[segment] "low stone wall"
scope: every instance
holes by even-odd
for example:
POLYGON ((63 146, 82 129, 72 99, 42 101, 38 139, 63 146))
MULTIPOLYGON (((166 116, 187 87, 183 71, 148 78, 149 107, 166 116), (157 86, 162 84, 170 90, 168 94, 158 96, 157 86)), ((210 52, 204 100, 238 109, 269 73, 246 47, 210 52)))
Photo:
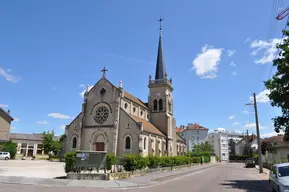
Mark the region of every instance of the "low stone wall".
POLYGON ((108 174, 102 173, 67 173, 67 175, 66 179, 77 180, 112 180, 125 179, 137 176, 142 176, 150 173, 163 172, 171 171, 180 169, 185 168, 190 168, 190 167, 198 165, 199 164, 187 164, 189 165, 184 165, 172 167, 166 167, 153 169, 149 169, 139 170, 132 172, 124 172, 106 173, 108 174))
POLYGON ((170 171, 175 170, 177 170, 183 168, 187 168, 198 165, 196 164, 190 164, 186 165, 176 166, 172 168, 170 167, 159 168, 153 169, 149 169, 139 170, 132 172, 124 172, 108 173, 108 175, 107 179, 110 180, 126 179, 132 177, 145 175, 149 173, 162 172, 170 171))
POLYGON ((108 180, 108 175, 103 173, 78 173, 80 174, 76 173, 67 173, 67 178, 65 179, 76 180, 108 180))

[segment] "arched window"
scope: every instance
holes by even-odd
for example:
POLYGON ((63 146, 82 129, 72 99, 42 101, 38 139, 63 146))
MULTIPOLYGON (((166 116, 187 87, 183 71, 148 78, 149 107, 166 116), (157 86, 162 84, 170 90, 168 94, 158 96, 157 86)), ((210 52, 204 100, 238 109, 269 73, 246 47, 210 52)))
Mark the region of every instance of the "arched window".
POLYGON ((128 105, 126 102, 124 106, 125 108, 126 110, 128 106, 128 105))
POLYGON ((146 150, 146 136, 144 139, 144 150, 146 150))
POLYGON ((125 140, 125 149, 127 150, 131 149, 131 139, 128 135, 125 140))
POLYGON ((154 100, 154 104, 153 109, 156 110, 157 110, 157 106, 158 104, 157 100, 154 100))
POLYGON ((163 109, 163 102, 161 98, 159 101, 159 110, 162 111, 163 109))
POLYGON ((77 138, 75 136, 73 139, 72 148, 75 149, 76 149, 77 145, 77 138))

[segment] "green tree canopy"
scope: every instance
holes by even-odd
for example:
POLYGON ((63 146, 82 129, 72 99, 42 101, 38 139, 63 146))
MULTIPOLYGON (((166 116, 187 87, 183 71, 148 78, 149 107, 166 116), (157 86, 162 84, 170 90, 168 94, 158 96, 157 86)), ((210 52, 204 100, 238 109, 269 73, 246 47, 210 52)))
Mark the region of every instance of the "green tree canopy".
POLYGON ((43 139, 42 144, 43 142, 44 151, 47 153, 52 151, 56 152, 60 152, 62 148, 63 144, 63 139, 64 141, 65 136, 61 136, 60 139, 60 141, 55 140, 54 138, 55 134, 53 129, 52 131, 43 132, 42 135, 43 139))
POLYGON ((281 130, 285 132, 284 140, 289 142, 289 62, 288 64, 289 58, 289 39, 288 41, 289 34, 289 30, 283 30, 284 40, 279 44, 277 44, 277 48, 280 48, 281 50, 278 57, 273 61, 273 66, 277 66, 277 70, 271 79, 265 82, 265 85, 269 92, 268 96, 271 101, 271 105, 281 108, 283 114, 274 118, 273 118, 275 130, 278 134, 281 130))

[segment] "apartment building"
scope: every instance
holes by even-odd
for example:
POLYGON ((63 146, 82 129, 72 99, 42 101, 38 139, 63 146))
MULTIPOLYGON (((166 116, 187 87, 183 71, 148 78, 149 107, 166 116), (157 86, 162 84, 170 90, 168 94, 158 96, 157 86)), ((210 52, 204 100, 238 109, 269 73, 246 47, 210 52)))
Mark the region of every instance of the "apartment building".
POLYGON ((195 123, 196 124, 188 124, 188 126, 181 125, 180 127, 176 129, 176 132, 186 140, 186 144, 187 148, 189 151, 193 151, 196 144, 200 144, 205 142, 205 138, 207 137, 209 129, 200 125, 195 123))

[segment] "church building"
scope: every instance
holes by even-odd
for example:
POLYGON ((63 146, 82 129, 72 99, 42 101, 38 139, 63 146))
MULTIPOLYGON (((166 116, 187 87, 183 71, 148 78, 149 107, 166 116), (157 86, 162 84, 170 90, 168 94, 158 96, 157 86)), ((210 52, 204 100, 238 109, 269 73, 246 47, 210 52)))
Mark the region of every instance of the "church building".
POLYGON ((78 150, 101 151, 106 151, 120 157, 127 154, 138 154, 142 156, 146 156, 150 155, 157 156, 173 156, 182 155, 186 150, 185 140, 176 133, 176 122, 174 116, 174 109, 172 79, 168 79, 165 67, 162 45, 162 31, 160 26, 160 31, 157 58, 155 78, 149 77, 149 82, 148 86, 149 90, 148 102, 144 102, 124 90, 121 81, 118 86, 113 84, 106 78, 105 74, 107 70, 104 67, 102 77, 89 91, 87 90, 84 95, 84 101, 82 105, 82 110, 79 114, 65 129, 66 140, 65 151, 78 150))

